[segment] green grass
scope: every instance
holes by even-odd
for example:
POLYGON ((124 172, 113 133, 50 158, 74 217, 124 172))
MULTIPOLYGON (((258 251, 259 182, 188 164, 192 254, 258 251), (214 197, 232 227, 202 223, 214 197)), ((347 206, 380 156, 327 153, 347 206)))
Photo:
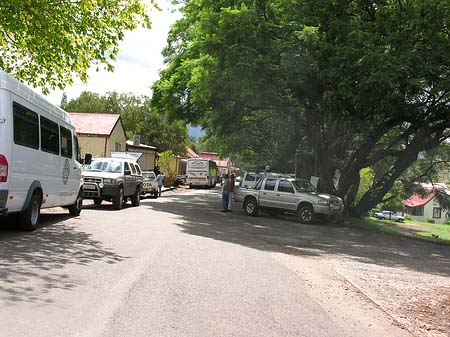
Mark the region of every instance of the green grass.
POLYGON ((396 235, 412 237, 447 245, 450 245, 450 225, 444 224, 435 224, 410 220, 405 220, 405 222, 397 222, 385 220, 380 220, 373 217, 370 217, 361 219, 357 225, 361 226, 367 229, 392 235, 396 235), (407 228, 410 233, 405 233, 401 228, 407 228), (421 226, 421 228, 414 228, 414 226, 408 226, 408 224, 421 226), (387 227, 386 224, 388 224, 392 227, 387 227))

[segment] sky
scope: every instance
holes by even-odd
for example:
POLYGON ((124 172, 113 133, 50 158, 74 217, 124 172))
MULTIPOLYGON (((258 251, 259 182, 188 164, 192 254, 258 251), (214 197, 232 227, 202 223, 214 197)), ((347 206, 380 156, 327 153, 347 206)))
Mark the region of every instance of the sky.
POLYGON ((116 60, 113 64, 115 68, 114 72, 108 72, 104 69, 97 72, 92 67, 88 72, 89 78, 86 84, 82 83, 79 79, 75 79, 75 84, 62 90, 55 90, 46 96, 47 100, 56 105, 60 104, 63 92, 67 94, 69 101, 79 96, 82 91, 89 91, 100 94, 104 94, 109 91, 116 91, 120 93, 131 93, 137 95, 145 95, 150 96, 151 92, 150 88, 153 82, 159 79, 159 72, 164 66, 161 52, 166 44, 167 35, 172 24, 182 16, 179 12, 173 12, 173 7, 167 0, 161 0, 157 2, 163 11, 152 11, 150 15, 152 26, 151 30, 140 28, 126 33, 124 39, 119 46, 119 53, 116 60))

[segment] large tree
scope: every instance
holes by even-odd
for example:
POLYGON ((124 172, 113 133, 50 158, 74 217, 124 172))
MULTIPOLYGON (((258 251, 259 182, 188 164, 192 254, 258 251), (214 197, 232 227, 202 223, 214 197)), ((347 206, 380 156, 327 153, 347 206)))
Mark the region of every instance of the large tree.
MULTIPOLYGON (((139 25, 150 27, 147 5, 141 0, 110 0, 106 1, 92 0, 75 1, 69 0, 16 0, 0 2, 0 68, 16 77, 33 85, 42 87, 44 91, 58 87, 63 88, 67 85, 72 83, 74 74, 80 77, 83 81, 87 81, 87 70, 92 64, 112 70, 115 58, 118 53, 118 44, 123 39, 125 31, 134 29, 139 25)), ((150 6, 154 6, 154 0, 149 0, 150 6)))
POLYGON ((184 17, 172 29, 165 52, 167 67, 154 87, 153 103, 161 109, 192 123, 199 123, 225 145, 223 151, 261 160, 275 159, 275 163, 291 165, 296 151, 299 155, 303 172, 320 176, 320 189, 342 196, 350 213, 359 217, 382 200, 409 166, 416 161, 419 153, 437 147, 449 136, 450 64, 450 3, 446 0, 377 1, 357 0, 278 0, 236 1, 189 0, 184 3, 184 17), (361 170, 375 165, 381 161, 388 162, 384 171, 363 195, 355 199, 359 188, 361 170))
POLYGON ((150 98, 142 96, 137 96, 130 94, 120 94, 116 92, 108 92, 104 96, 86 91, 81 93, 79 97, 71 100, 66 103, 62 102, 61 107, 67 111, 78 112, 112 113, 121 115, 128 138, 132 139, 134 134, 139 134, 141 137, 141 143, 156 146, 160 152, 171 150, 177 154, 183 155, 186 150, 186 146, 188 139, 186 126, 183 122, 170 120, 163 114, 159 113, 150 106, 150 98))

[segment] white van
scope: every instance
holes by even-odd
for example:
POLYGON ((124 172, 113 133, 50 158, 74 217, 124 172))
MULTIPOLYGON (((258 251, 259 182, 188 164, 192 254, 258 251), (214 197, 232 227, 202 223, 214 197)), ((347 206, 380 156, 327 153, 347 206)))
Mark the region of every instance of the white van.
POLYGON ((0 215, 16 214, 18 223, 21 228, 27 230, 34 230, 38 224, 40 215, 40 209, 60 206, 68 208, 71 215, 79 215, 82 204, 82 191, 81 168, 76 133, 67 113, 61 109, 49 103, 42 97, 0 69, 0 215))

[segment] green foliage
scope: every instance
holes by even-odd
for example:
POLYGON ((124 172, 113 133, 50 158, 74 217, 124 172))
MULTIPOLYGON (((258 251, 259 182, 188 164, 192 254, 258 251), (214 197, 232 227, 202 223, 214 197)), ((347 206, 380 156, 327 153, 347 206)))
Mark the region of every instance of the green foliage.
POLYGON ((412 220, 413 220, 412 216, 408 214, 405 215, 405 220, 411 221, 412 220))
POLYGON ((139 134, 141 137, 141 143, 158 147, 158 151, 164 151, 169 149, 180 155, 184 155, 186 150, 187 138, 187 129, 184 123, 179 121, 171 121, 163 114, 161 114, 151 107, 149 98, 136 96, 129 94, 120 94, 116 92, 109 92, 103 96, 90 92, 82 92, 78 98, 70 100, 67 104, 62 104, 62 108, 70 112, 84 112, 105 113, 120 114, 127 134, 128 139, 132 139, 134 134, 139 134))
POLYGON ((360 180, 359 189, 357 194, 355 198, 355 202, 358 202, 362 197, 370 188, 372 186, 375 175, 373 169, 369 167, 370 168, 364 168, 360 170, 360 180))
MULTIPOLYGON (((125 31, 135 29, 139 24, 149 28, 150 24, 147 7, 142 0, 112 0, 104 1, 94 0, 72 1, 65 0, 56 2, 48 0, 31 1, 21 0, 3 1, 0 5, 0 68, 14 76, 34 86, 41 86, 44 92, 57 87, 62 88, 73 83, 73 75, 79 76, 83 81, 87 80, 87 69, 93 64, 98 68, 103 67, 109 71, 113 70, 113 63, 119 51, 118 44, 123 39, 125 31)), ((154 0, 149 0, 150 6, 155 6, 154 0)))
POLYGON ((433 219, 426 219, 426 222, 431 224, 435 224, 435 220, 433 219))
POLYGON ((202 126, 210 137, 220 144, 220 153, 241 158, 243 162, 263 164, 287 170, 293 167, 294 154, 299 150, 302 174, 320 176, 320 189, 343 197, 352 214, 360 216, 382 201, 394 208, 399 207, 402 195, 400 179, 422 151, 434 149, 450 136, 448 113, 450 78, 450 41, 448 30, 450 23, 450 2, 442 0, 434 0, 399 2, 389 1, 375 2, 320 0, 224 1, 191 0, 184 2, 184 17, 173 26, 164 53, 167 66, 161 73, 161 79, 154 84, 152 102, 160 109, 177 118, 202 126), (375 175, 369 189, 358 195, 361 169, 374 168, 375 175))
POLYGON ((158 162, 160 169, 163 174, 168 177, 175 177, 176 175, 175 167, 174 165, 175 155, 172 150, 168 150, 161 153, 158 162))

